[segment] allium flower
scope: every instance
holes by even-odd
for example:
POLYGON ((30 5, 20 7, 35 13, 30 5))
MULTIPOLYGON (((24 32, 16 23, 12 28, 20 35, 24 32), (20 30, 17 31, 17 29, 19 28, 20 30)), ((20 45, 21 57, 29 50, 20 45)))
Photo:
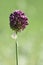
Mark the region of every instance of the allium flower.
POLYGON ((9 18, 10 20, 10 26, 12 30, 15 30, 15 32, 12 36, 11 34, 12 39, 15 39, 16 49, 16 65, 18 65, 18 52, 17 45, 18 47, 17 38, 17 32, 25 29, 25 28, 28 24, 27 20, 28 22, 28 19, 25 14, 21 11, 19 10, 14 11, 16 12, 11 13, 9 18))
POLYGON ((26 26, 27 24, 28 26, 28 21, 27 23, 28 19, 22 11, 18 10, 14 11, 16 12, 11 13, 9 19, 10 17, 10 25, 11 29, 17 31, 24 30, 26 26))

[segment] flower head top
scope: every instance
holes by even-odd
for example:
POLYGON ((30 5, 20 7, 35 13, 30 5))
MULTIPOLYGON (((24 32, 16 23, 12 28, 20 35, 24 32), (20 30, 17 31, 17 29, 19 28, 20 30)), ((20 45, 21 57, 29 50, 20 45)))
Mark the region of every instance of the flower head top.
POLYGON ((16 12, 11 13, 9 19, 10 17, 10 25, 11 29, 17 31, 15 32, 22 30, 24 30, 26 26, 27 24, 28 26, 28 21, 27 23, 28 19, 22 11, 18 10, 14 11, 16 12))

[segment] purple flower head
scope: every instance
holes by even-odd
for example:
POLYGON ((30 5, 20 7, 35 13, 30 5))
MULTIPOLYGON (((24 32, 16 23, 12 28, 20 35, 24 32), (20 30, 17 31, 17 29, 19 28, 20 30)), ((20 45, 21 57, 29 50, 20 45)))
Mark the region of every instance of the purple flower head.
POLYGON ((14 11, 16 12, 11 13, 9 19, 10 17, 10 25, 11 29, 15 30, 16 31, 24 30, 26 26, 27 24, 28 26, 28 21, 27 23, 28 19, 22 11, 18 10, 14 11))

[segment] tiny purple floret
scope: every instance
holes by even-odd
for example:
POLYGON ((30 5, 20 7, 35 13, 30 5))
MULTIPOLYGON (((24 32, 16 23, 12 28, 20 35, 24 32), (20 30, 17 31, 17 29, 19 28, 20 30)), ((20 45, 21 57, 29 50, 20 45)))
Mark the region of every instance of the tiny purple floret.
POLYGON ((28 19, 22 11, 18 10, 14 11, 16 12, 11 13, 9 18, 10 20, 10 25, 11 29, 17 31, 24 30, 25 28, 28 24, 27 20, 28 22, 28 19))

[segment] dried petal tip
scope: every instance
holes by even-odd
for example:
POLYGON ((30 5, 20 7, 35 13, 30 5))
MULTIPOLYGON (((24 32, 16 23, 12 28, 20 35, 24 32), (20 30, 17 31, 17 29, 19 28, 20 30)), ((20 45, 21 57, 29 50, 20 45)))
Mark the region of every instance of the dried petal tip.
POLYGON ((16 40, 17 38, 17 34, 15 33, 11 35, 11 38, 16 40))
POLYGON ((26 26, 27 24, 28 26, 28 21, 27 23, 28 19, 22 11, 18 10, 14 11, 16 12, 11 13, 9 18, 10 20, 10 25, 11 29, 17 31, 15 32, 22 30, 24 30, 26 26))

